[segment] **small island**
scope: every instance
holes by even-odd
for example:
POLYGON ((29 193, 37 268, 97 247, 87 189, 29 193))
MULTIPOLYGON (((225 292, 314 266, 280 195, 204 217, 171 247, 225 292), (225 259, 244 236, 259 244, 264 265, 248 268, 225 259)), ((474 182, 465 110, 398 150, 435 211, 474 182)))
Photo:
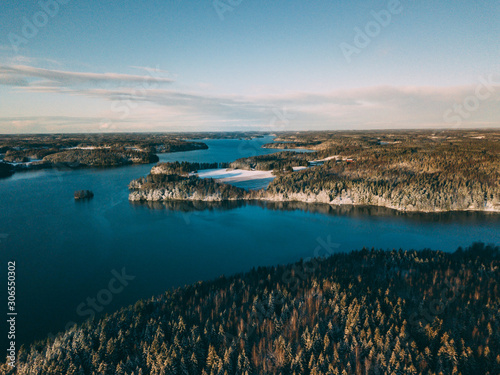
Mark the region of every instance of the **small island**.
POLYGON ((74 195, 74 199, 76 200, 80 200, 91 199, 94 197, 94 193, 92 191, 88 190, 81 190, 79 191, 75 191, 74 195))

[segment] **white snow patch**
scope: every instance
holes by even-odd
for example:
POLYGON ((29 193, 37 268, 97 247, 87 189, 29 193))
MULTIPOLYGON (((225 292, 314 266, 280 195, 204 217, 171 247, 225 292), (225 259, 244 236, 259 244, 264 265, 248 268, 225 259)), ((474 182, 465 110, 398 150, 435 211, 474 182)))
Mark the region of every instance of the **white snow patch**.
POLYGON ((272 173, 272 171, 261 171, 249 170, 233 169, 229 168, 227 169, 215 169, 201 170, 196 174, 201 178, 212 178, 217 180, 221 182, 230 183, 256 180, 273 178, 275 177, 272 173))

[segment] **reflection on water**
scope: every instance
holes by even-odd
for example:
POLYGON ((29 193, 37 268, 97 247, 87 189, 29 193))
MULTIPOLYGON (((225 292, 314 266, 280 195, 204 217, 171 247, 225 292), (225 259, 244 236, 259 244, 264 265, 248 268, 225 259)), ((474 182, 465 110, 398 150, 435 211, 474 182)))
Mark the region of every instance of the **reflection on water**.
POLYGON ((223 211, 245 206, 247 202, 241 201, 211 202, 196 201, 177 201, 164 201, 154 202, 150 201, 144 202, 137 202, 133 201, 129 203, 137 208, 144 207, 156 210, 167 210, 183 212, 207 211, 223 211))
POLYGON ((463 212, 441 212, 437 213, 403 212, 384 207, 374 206, 358 206, 348 205, 336 206, 319 203, 293 202, 283 202, 261 201, 257 200, 255 201, 230 201, 216 202, 194 201, 170 201, 148 202, 130 202, 131 206, 142 207, 157 210, 166 210, 184 212, 207 211, 225 211, 240 208, 248 205, 255 206, 275 211, 300 211, 310 213, 316 213, 333 216, 357 218, 377 217, 384 218, 391 218, 400 217, 406 220, 427 223, 446 223, 467 224, 468 222, 481 223, 500 223, 500 213, 492 212, 467 211, 463 212))

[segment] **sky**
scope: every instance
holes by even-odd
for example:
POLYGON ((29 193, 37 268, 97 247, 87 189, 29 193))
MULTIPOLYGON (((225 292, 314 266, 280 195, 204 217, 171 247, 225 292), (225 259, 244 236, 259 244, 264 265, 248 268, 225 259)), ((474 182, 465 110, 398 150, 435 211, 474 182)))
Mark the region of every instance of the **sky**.
POLYGON ((500 127, 500 4, 498 0, 471 1, 391 0, 380 1, 214 0, 189 1, 179 0, 112 1, 108 0, 2 0, 0 16, 0 133, 76 133, 95 132, 244 131, 339 130, 421 128, 471 128, 500 127))

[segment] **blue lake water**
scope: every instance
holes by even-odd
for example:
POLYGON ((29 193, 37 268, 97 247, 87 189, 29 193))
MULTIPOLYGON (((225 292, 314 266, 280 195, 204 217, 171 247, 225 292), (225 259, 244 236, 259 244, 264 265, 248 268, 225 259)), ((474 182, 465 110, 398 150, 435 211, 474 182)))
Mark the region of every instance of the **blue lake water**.
MULTIPOLYGON (((435 215, 401 214, 377 208, 339 209, 325 206, 253 204, 192 209, 181 205, 182 210, 152 209, 146 205, 129 204, 127 184, 133 179, 147 174, 153 165, 141 165, 112 169, 90 169, 71 171, 50 170, 16 174, 10 178, 0 180, 0 211, 1 219, 0 240, 1 280, 6 281, 7 262, 15 259, 17 268, 17 321, 18 343, 26 343, 60 331, 70 322, 82 323, 92 310, 103 314, 161 293, 170 288, 248 270, 256 266, 288 263, 313 256, 321 247, 321 254, 331 251, 347 251, 364 247, 419 249, 428 248, 451 251, 476 241, 500 244, 500 214, 459 213, 435 215), (124 267, 126 274, 135 277, 117 294, 106 292, 114 269, 120 273, 124 267), (73 191, 90 188, 95 194, 95 199, 85 202, 74 202, 73 191), (97 308, 87 306, 87 298, 97 298, 107 303, 97 303, 97 308), (324 243, 333 245, 325 251, 324 243)), ((268 137, 251 141, 229 140, 207 140, 210 150, 161 155, 161 161, 176 161, 223 162, 254 155, 277 152, 259 148, 270 141, 268 137)), ((6 301, 6 288, 1 288, 2 301, 6 301)))

